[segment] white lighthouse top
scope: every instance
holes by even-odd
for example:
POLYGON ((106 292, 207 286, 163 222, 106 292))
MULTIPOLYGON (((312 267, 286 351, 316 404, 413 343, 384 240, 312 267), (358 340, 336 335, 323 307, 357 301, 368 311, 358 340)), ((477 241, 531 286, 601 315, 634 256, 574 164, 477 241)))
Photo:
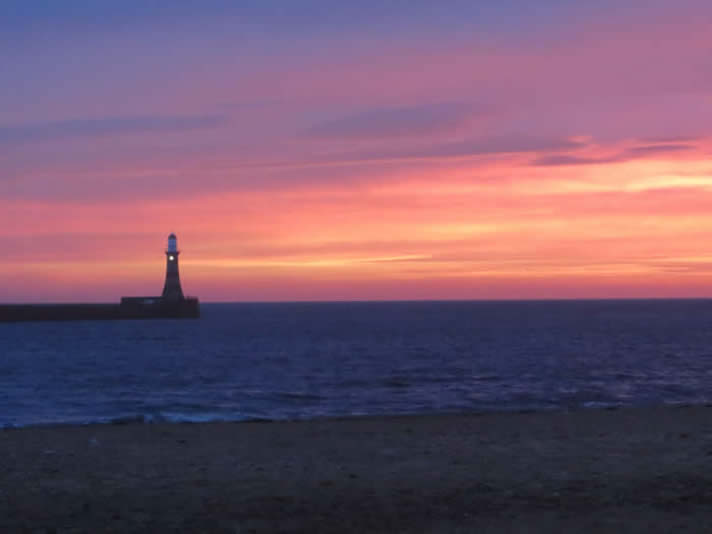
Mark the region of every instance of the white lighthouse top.
POLYGON ((175 253, 178 251, 177 246, 177 239, 175 234, 171 233, 168 238, 168 243, 167 252, 170 252, 175 253))

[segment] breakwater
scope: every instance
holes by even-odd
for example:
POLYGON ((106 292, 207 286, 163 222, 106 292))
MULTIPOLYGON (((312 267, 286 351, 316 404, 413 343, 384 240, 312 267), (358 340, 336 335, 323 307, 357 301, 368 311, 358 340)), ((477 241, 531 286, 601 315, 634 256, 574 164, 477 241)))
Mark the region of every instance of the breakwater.
POLYGON ((47 321, 100 320, 180 318, 200 318, 200 306, 197 298, 187 298, 177 301, 170 302, 160 298, 145 299, 137 298, 125 298, 119 303, 77 303, 55 304, 0 304, 0 322, 47 321))

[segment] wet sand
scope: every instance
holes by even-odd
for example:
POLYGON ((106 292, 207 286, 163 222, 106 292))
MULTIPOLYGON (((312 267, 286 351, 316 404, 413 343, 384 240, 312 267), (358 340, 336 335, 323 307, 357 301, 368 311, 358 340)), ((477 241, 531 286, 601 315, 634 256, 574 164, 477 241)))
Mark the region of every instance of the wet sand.
POLYGON ((281 532, 646 532, 712 532, 712 407, 699 406, 565 412, 365 418, 281 423, 140 424, 40 427, 0 431, 0 532, 221 532, 244 533, 281 532))

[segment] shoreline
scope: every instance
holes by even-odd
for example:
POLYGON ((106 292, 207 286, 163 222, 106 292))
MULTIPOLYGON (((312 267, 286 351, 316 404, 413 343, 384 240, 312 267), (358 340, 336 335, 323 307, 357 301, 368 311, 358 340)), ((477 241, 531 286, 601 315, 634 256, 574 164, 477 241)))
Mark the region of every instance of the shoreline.
POLYGON ((408 418, 451 417, 480 417, 525 414, 573 414, 604 411, 604 412, 670 409, 701 408, 712 408, 712 402, 705 401, 700 403, 679 402, 623 405, 607 405, 541 408, 524 408, 493 410, 486 410, 396 413, 341 415, 332 415, 297 418, 283 418, 253 417, 242 419, 217 418, 204 420, 170 420, 170 418, 139 415, 121 416, 105 420, 96 420, 84 422, 46 422, 17 425, 10 423, 0 425, 0 432, 30 429, 55 428, 63 428, 70 429, 76 427, 144 425, 196 425, 249 424, 301 423, 318 422, 333 422, 367 420, 384 420, 408 418))
POLYGON ((676 405, 563 411, 506 412, 430 415, 363 416, 298 421, 58 425, 8 428, 0 433, 0 532, 44 531, 71 532, 471 532, 668 532, 685 528, 689 532, 705 532, 712 512, 712 405, 676 405))

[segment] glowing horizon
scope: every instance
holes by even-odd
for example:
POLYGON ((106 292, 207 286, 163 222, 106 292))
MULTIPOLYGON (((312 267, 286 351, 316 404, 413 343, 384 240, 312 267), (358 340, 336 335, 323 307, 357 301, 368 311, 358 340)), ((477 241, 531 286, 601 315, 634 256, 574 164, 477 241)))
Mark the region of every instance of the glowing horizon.
POLYGON ((598 11, 544 0, 538 15, 523 13, 515 0, 478 10, 456 0, 448 11, 416 1, 407 13, 391 7, 382 12, 366 1, 362 12, 313 0, 304 4, 329 14, 322 26, 311 15, 285 10, 236 7, 214 1, 199 9, 181 1, 152 10, 127 1, 127 21, 113 26, 110 9, 88 5, 81 16, 17 6, 0 32, 0 57, 11 66, 0 78, 0 301, 116 301, 120 296, 158 294, 163 282, 163 247, 170 231, 179 235, 183 289, 205 301, 232 301, 712 297, 712 252, 704 247, 712 222, 712 78, 708 58, 712 37, 712 7, 696 0, 669 3, 652 1, 644 9, 605 1, 598 11))

